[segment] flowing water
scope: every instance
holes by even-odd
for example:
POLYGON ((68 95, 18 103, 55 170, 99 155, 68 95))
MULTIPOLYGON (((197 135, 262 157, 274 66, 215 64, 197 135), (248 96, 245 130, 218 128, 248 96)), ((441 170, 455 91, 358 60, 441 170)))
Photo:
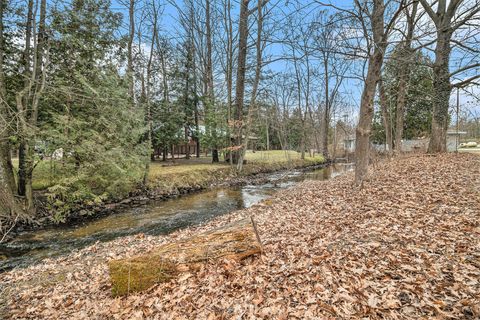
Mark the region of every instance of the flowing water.
POLYGON ((35 263, 44 258, 58 256, 100 241, 108 241, 119 237, 141 233, 152 235, 168 234, 178 229, 206 222, 214 217, 225 214, 238 209, 247 208, 273 195, 277 190, 287 188, 305 180, 326 180, 353 169, 352 164, 337 164, 324 168, 306 172, 292 171, 269 174, 267 183, 256 185, 249 185, 233 187, 217 188, 187 195, 165 201, 152 202, 145 206, 128 209, 119 213, 65 227, 57 227, 20 233, 13 241, 0 245, 0 272, 16 267, 20 267, 35 263))

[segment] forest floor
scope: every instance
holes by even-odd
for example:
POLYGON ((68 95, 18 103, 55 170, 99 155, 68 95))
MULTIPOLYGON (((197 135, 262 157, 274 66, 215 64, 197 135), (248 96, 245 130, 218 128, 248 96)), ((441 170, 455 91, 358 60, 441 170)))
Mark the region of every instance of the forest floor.
POLYGON ((274 197, 250 208, 220 217, 204 225, 179 231, 167 236, 132 236, 94 245, 57 259, 48 259, 37 265, 0 274, 0 305, 5 309, 0 314, 13 319, 29 318, 68 319, 256 319, 313 319, 324 318, 419 319, 479 319, 480 313, 480 156, 472 154, 445 154, 433 156, 423 155, 403 157, 375 164, 362 189, 353 187, 353 174, 347 174, 328 181, 309 181, 279 193, 274 197), (157 285, 148 291, 122 298, 111 298, 107 260, 144 253, 158 245, 174 241, 249 216, 255 216, 265 253, 240 262, 222 261, 206 265, 197 272, 185 274, 170 282, 157 285))

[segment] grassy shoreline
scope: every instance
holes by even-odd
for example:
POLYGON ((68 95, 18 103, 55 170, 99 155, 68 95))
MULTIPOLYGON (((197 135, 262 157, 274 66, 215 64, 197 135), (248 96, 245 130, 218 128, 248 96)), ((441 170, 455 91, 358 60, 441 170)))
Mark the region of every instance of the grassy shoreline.
POLYGON ((238 173, 235 168, 227 163, 211 164, 204 161, 195 159, 191 160, 179 160, 176 165, 166 165, 162 162, 156 162, 151 165, 147 188, 151 190, 155 190, 163 192, 167 192, 179 189, 202 189, 207 188, 211 185, 241 177, 246 177, 258 174, 303 167, 318 165, 325 163, 325 159, 321 156, 311 157, 306 157, 304 160, 300 159, 300 154, 293 151, 260 151, 255 153, 249 152, 246 157, 247 163, 244 167, 242 172, 238 173))
MULTIPOLYGON (((62 178, 61 164, 44 161, 38 164, 33 174, 33 185, 37 195, 39 205, 36 220, 39 226, 31 226, 23 225, 19 226, 19 230, 43 227, 54 224, 69 224, 81 220, 90 219, 110 214, 126 208, 142 205, 151 200, 163 200, 176 196, 210 188, 222 184, 239 184, 258 174, 322 165, 327 161, 321 156, 300 158, 300 153, 293 151, 257 151, 256 153, 248 152, 246 156, 247 163, 241 173, 237 172, 234 166, 224 162, 216 163, 211 163, 211 158, 206 157, 186 159, 175 159, 175 161, 156 161, 151 163, 148 180, 145 186, 134 188, 126 195, 105 197, 102 201, 97 202, 87 201, 79 201, 74 204, 61 220, 55 218, 56 211, 48 208, 48 201, 46 197, 49 187, 54 186, 56 181, 62 178)), ((19 165, 16 160, 13 165, 19 165)))

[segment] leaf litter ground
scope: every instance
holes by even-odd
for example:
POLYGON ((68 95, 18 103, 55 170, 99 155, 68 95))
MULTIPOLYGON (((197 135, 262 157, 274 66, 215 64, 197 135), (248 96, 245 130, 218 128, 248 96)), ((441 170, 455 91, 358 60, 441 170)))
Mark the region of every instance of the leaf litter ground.
POLYGON ((449 154, 436 156, 420 155, 386 160, 370 168, 371 173, 361 189, 353 187, 353 176, 349 174, 327 181, 305 182, 251 208, 220 217, 204 225, 179 231, 167 236, 158 237, 139 235, 122 238, 106 243, 99 243, 58 259, 48 259, 37 265, 0 274, 0 290, 4 317, 19 319, 228 319, 480 319, 480 156, 468 154, 449 154), (146 292, 122 298, 111 298, 107 260, 142 254, 158 245, 174 241, 249 216, 257 221, 265 251, 262 256, 249 258, 239 263, 226 260, 206 265, 197 272, 184 274, 173 281, 155 286, 146 292))

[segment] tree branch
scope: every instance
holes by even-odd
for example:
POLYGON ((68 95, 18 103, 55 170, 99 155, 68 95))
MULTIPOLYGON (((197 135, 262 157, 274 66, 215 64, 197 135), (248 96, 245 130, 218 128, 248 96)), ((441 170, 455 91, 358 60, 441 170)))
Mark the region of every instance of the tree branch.
POLYGON ((480 67, 480 63, 474 63, 476 64, 469 65, 456 70, 457 71, 451 72, 449 76, 451 77, 456 74, 466 71, 473 68, 480 67))
POLYGON ((426 0, 419 0, 423 7, 430 17, 434 22, 436 24, 438 23, 438 19, 439 19, 437 15, 433 10, 431 6, 428 4, 426 0))
POLYGON ((474 80, 479 79, 480 79, 480 74, 473 76, 469 78, 451 85, 452 88, 461 88, 466 86, 472 83, 474 80))

